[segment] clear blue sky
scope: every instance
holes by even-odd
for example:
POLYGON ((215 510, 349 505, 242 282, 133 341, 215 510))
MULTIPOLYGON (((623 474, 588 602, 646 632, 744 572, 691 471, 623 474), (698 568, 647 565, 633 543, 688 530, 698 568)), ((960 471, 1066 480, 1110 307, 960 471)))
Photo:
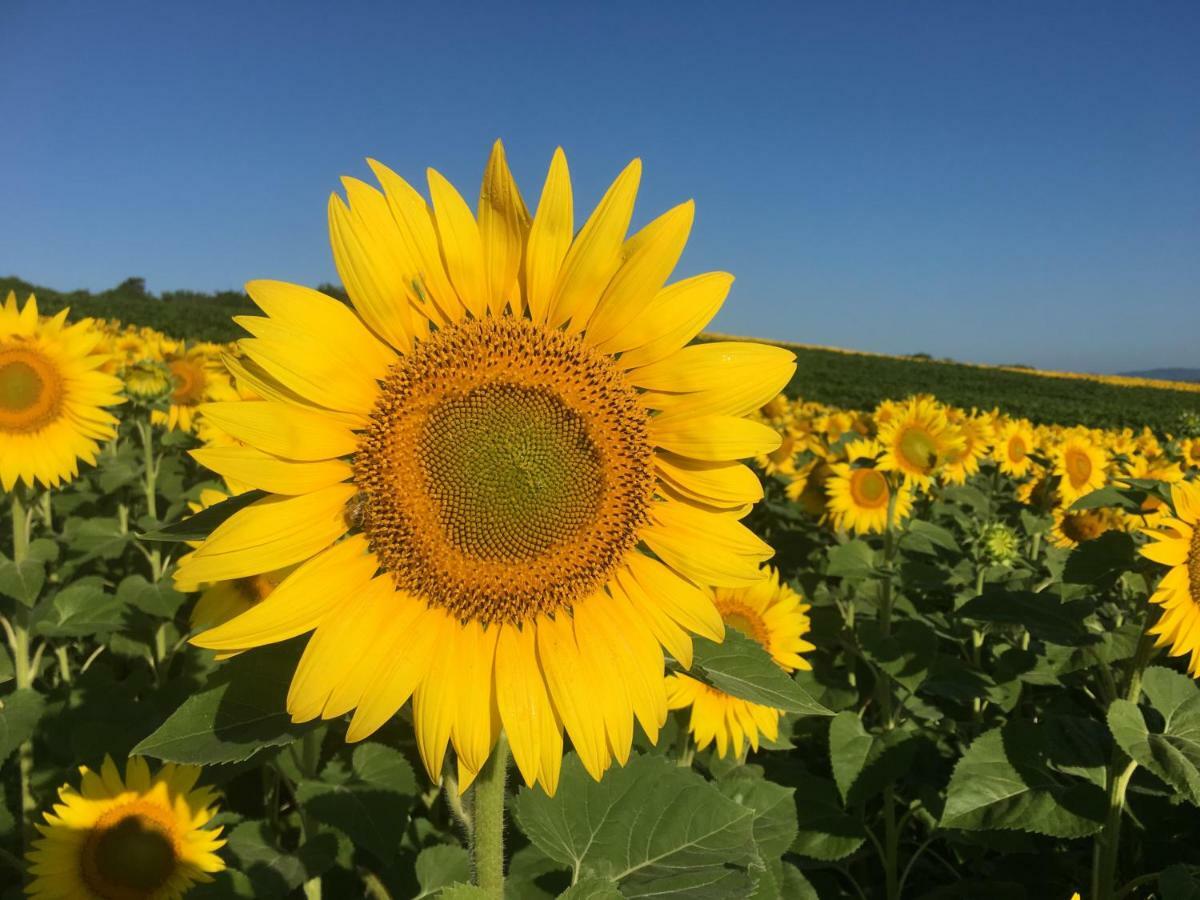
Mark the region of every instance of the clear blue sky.
POLYGON ((491 140, 503 137, 527 201, 535 202, 552 149, 562 143, 570 159, 580 207, 589 206, 629 157, 641 155, 646 167, 635 224, 690 196, 698 201, 697 221, 681 272, 726 268, 739 278, 717 325, 721 330, 861 349, 1099 371, 1200 363, 1200 3, 1103 2, 708 4, 653 2, 591 4, 46 2, 6 0, 1 4, 0 270, 60 289, 109 287, 130 275, 143 275, 152 290, 230 288, 258 276, 312 283, 335 279, 326 236, 326 199, 342 173, 367 175, 363 157, 376 156, 418 183, 430 164, 474 194, 491 140))

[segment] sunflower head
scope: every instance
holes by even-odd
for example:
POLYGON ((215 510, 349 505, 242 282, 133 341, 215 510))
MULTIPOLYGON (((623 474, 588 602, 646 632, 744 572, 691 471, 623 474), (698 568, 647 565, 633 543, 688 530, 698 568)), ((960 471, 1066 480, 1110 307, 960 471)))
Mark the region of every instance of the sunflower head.
POLYGON ((891 513, 891 524, 896 525, 910 514, 912 505, 912 489, 908 484, 876 467, 835 463, 832 467, 832 475, 825 485, 829 500, 829 511, 836 527, 858 534, 881 533, 889 527, 889 509, 891 513))
POLYGON ((76 476, 79 459, 94 463, 99 441, 113 436, 116 419, 102 408, 120 403, 120 381, 98 369, 108 357, 95 351, 104 336, 91 320, 67 326, 65 310, 50 318, 39 316, 36 299, 31 295, 24 306, 19 308, 11 291, 0 311, 0 483, 7 492, 19 480, 32 487, 35 482, 52 487, 76 476))
POLYGON ((142 758, 130 758, 123 778, 109 757, 98 774, 82 766, 80 789, 65 784, 59 791, 60 802, 48 813, 28 856, 33 879, 27 891, 32 900, 55 900, 68 897, 83 900, 161 900, 180 897, 196 883, 210 881, 211 874, 226 867, 216 851, 226 843, 219 837, 221 829, 207 827, 215 812, 212 789, 194 787, 202 771, 198 767, 167 764, 153 776, 142 758))
POLYGON ((173 374, 167 365, 155 360, 142 360, 126 367, 121 374, 123 379, 127 396, 144 403, 150 403, 166 398, 173 390, 173 374))
POLYGON ((1172 486, 1171 492, 1174 515, 1159 513, 1142 530, 1150 540, 1141 549, 1142 555, 1169 568, 1149 601, 1161 607, 1161 616, 1147 631, 1157 636, 1157 646, 1167 646, 1172 656, 1190 655, 1188 668, 1193 677, 1200 678, 1200 559, 1200 482, 1179 482, 1172 486))
POLYGON ((1059 477, 1058 491, 1065 505, 1069 504, 1083 495, 1104 486, 1106 479, 1107 453, 1086 434, 1075 434, 1068 437, 1058 449, 1055 461, 1055 472, 1059 477))
POLYGON ((933 475, 944 463, 963 452, 964 440, 958 428, 949 421, 946 409, 930 397, 916 396, 907 401, 880 427, 879 440, 885 450, 880 462, 881 468, 902 474, 906 480, 921 486, 929 485, 933 475))
POLYGON ((719 272, 666 284, 689 234, 694 207, 684 202, 627 237, 642 168, 636 160, 619 175, 591 216, 578 228, 565 156, 556 151, 535 213, 529 214, 498 143, 487 165, 476 213, 444 177, 429 170, 429 200, 387 167, 370 162, 383 190, 349 178, 329 205, 330 243, 351 305, 299 286, 259 280, 246 288, 265 315, 238 319, 252 335, 226 363, 246 393, 200 407, 201 415, 234 442, 195 453, 232 483, 264 490, 270 495, 235 514, 177 568, 180 586, 230 582, 297 566, 274 591, 240 615, 197 636, 195 643, 224 653, 314 631, 292 684, 287 707, 297 721, 354 713, 348 738, 369 736, 412 696, 419 750, 432 777, 440 775, 447 741, 455 746, 463 788, 484 764, 503 726, 523 777, 554 789, 565 730, 594 777, 629 754, 635 718, 653 741, 667 715, 661 651, 690 660, 690 631, 720 640, 724 627, 708 590, 756 583, 772 550, 739 522, 763 490, 743 461, 778 449, 779 433, 748 418, 788 383, 795 359, 780 348, 748 343, 688 345, 722 303, 732 278, 719 272))
POLYGON ((1002 522, 987 523, 981 530, 978 539, 978 544, 982 548, 984 559, 989 563, 995 565, 1011 565, 1020 558, 1020 537, 1012 527, 1002 522))
POLYGON ((1012 420, 1000 427, 993 450, 993 454, 1001 472, 1016 478, 1023 478, 1035 463, 1030 455, 1035 449, 1035 436, 1031 424, 1025 420, 1012 420))

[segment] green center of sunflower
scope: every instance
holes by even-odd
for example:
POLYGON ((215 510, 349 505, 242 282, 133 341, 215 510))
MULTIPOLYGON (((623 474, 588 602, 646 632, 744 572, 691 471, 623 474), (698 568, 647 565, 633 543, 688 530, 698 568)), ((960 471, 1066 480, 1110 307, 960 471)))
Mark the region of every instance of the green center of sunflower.
POLYGON ((20 346, 0 347, 0 430, 12 433, 28 433, 46 426, 58 416, 63 398, 62 381, 51 361, 34 349, 20 346))
POLYGON ((86 839, 82 857, 81 874, 88 887, 104 900, 140 900, 151 896, 167 883, 176 870, 178 862, 177 849, 164 811, 144 802, 136 801, 130 805, 114 809, 100 819, 86 839))
POLYGON ((1086 484, 1092 475, 1092 463, 1090 457, 1083 451, 1072 447, 1066 454, 1066 468, 1072 485, 1077 487, 1086 484))
POLYGON ((1194 604, 1200 607, 1200 523, 1196 523, 1193 527, 1193 532, 1187 562, 1187 570, 1190 595, 1194 604))
POLYGON ((935 467, 938 457, 938 446, 930 434, 922 428, 911 427, 905 429, 901 435, 899 443, 900 452, 906 460, 914 467, 926 473, 930 472, 935 467))
POLYGON ((600 589, 638 540, 638 531, 647 520, 654 482, 647 414, 636 393, 609 358, 590 350, 580 339, 510 316, 468 321, 439 330, 399 360, 389 374, 355 457, 355 481, 362 492, 355 513, 383 567, 390 571, 398 588, 415 593, 464 620, 521 622, 534 615, 551 613, 600 589))
POLYGON ((888 487, 884 477, 878 470, 867 468, 853 470, 851 482, 852 491, 856 502, 861 507, 875 508, 886 505, 888 501, 888 487))

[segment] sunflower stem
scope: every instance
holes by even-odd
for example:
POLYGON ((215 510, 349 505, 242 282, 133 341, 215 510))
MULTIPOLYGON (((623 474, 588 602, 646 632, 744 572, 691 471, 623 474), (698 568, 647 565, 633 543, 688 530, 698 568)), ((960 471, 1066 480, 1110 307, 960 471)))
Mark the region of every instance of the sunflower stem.
POLYGON ((471 837, 471 856, 476 884, 490 899, 502 900, 504 893, 504 818, 508 747, 506 739, 502 733, 493 752, 472 786, 473 826, 471 837))
MULTIPOLYGON (((153 429, 149 422, 139 418, 136 423, 141 439, 144 457, 144 475, 143 486, 146 503, 147 514, 157 527, 157 502, 156 487, 160 460, 156 459, 153 440, 153 429)), ((151 548, 148 557, 151 568, 152 582, 157 584, 162 574, 162 564, 161 551, 156 544, 151 548)))
MULTIPOLYGON (((29 607, 18 601, 11 626, 15 686, 18 690, 32 688, 36 667, 30 653, 29 607)), ((18 751, 22 819, 27 833, 38 806, 32 794, 32 776, 34 765, 34 754, 32 738, 20 743, 18 751)), ((11 493, 11 508, 13 523, 13 561, 18 567, 27 558, 31 531, 31 511, 26 509, 19 486, 11 493)))
MULTIPOLYGON (((1108 805, 1104 827, 1095 839, 1093 851, 1093 870, 1092 897, 1096 900, 1112 900, 1116 896, 1120 842, 1127 787, 1138 765, 1119 746, 1115 746, 1107 777, 1108 805)), ((1128 682, 1124 697, 1128 702, 1137 703, 1140 697, 1143 672, 1156 652, 1155 640, 1152 635, 1144 632, 1130 665, 1128 682)))

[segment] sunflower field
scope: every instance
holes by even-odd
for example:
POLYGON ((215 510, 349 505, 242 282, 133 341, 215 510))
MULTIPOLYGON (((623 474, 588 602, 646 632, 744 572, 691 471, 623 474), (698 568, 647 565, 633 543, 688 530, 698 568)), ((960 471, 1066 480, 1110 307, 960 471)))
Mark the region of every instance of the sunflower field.
POLYGON ((1200 430, 1182 419, 1106 429, 917 393, 865 405, 797 395, 793 353, 764 343, 697 339, 727 297, 733 277, 717 271, 669 282, 692 227, 693 204, 684 202, 628 235, 642 167, 631 162, 588 216, 577 222, 565 155, 556 151, 536 206, 527 207, 496 144, 474 209, 433 169, 427 198, 386 166, 372 162, 378 187, 349 178, 329 202, 330 244, 349 301, 280 281, 246 286, 259 314, 236 317, 247 337, 225 345, 40 308, 11 294, 0 311, 0 482, 7 496, 0 581, 0 899, 169 900, 176 898, 554 898, 1189 898, 1200 896, 1200 430))

